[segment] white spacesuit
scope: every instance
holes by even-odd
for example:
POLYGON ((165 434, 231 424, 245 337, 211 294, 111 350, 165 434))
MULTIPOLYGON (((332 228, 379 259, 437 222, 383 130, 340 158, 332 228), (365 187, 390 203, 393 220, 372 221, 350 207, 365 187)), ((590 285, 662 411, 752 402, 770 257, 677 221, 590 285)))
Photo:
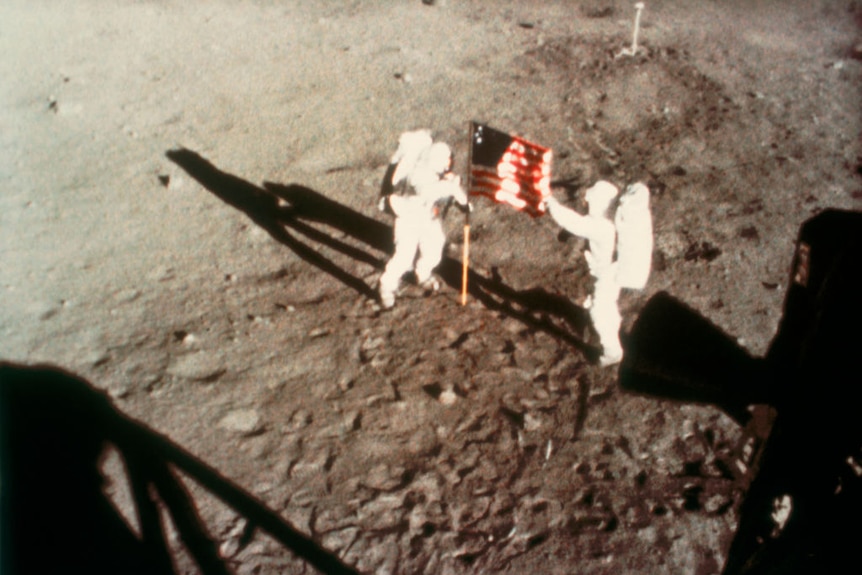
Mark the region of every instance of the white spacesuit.
POLYGON ((549 198, 546 203, 551 216, 566 230, 589 241, 590 248, 585 255, 591 274, 595 279, 594 291, 585 307, 589 308, 590 317, 602 347, 601 364, 605 366, 617 363, 622 359, 623 351, 619 337, 621 318, 618 306, 618 300, 621 288, 643 289, 650 273, 653 244, 653 232, 651 214, 649 208, 649 190, 643 183, 630 185, 620 198, 614 221, 610 220, 610 208, 618 194, 618 189, 607 181, 600 181, 586 191, 588 214, 583 215, 562 205, 555 198, 549 198))
POLYGON ((432 272, 441 261, 446 238, 441 219, 441 211, 451 197, 467 209, 469 205, 467 196, 460 184, 460 178, 451 173, 452 151, 446 143, 432 143, 430 133, 426 130, 404 133, 399 140, 399 147, 392 159, 391 164, 396 164, 391 182, 395 188, 404 180, 406 189, 404 195, 392 194, 381 199, 379 209, 384 210, 388 207, 395 216, 394 231, 394 252, 379 280, 380 301, 384 308, 392 307, 403 275, 413 269, 418 283, 428 285, 437 290, 439 286, 432 278, 432 272))

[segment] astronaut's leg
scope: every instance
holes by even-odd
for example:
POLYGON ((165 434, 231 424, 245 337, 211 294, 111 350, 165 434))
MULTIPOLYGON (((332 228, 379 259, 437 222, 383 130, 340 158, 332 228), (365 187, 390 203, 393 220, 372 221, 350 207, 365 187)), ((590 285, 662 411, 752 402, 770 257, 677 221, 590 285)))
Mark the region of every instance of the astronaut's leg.
POLYGON ((441 221, 435 219, 427 222, 421 229, 421 234, 418 241, 418 247, 419 255, 416 264, 415 270, 417 281, 420 285, 430 283, 435 292, 439 287, 439 282, 432 278, 432 273, 441 261, 446 238, 441 221))
POLYGON ((615 272, 609 272, 603 277, 597 278, 589 312, 593 326, 598 336, 602 350, 602 354, 600 358, 600 365, 605 366, 612 365, 622 360, 623 352, 619 336, 621 317, 618 306, 618 300, 620 289, 614 278, 615 272))
POLYGON ((397 218, 394 227, 394 252, 379 280, 379 291, 381 303, 384 308, 389 308, 394 305, 395 295, 400 285, 401 279, 404 274, 412 269, 416 254, 419 236, 413 222, 409 221, 404 218, 397 218))

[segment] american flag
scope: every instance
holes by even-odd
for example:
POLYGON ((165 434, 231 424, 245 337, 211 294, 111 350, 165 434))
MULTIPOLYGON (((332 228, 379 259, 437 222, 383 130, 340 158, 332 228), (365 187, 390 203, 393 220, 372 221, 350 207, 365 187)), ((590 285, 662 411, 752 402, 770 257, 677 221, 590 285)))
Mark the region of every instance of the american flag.
POLYGON ((543 200, 551 195, 550 188, 552 150, 532 143, 519 137, 502 132, 481 124, 471 123, 470 195, 479 195, 488 197, 497 202, 506 203, 535 217, 544 214, 543 200))

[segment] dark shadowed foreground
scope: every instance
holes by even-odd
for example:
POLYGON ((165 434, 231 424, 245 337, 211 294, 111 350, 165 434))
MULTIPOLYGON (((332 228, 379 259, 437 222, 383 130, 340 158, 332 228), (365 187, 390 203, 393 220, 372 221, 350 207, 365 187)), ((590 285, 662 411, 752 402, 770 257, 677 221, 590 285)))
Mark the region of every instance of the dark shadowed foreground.
POLYGON ((218 545, 199 518, 192 498, 184 487, 180 472, 223 500, 248 520, 248 532, 263 529, 288 549, 323 573, 348 575, 355 572, 236 485, 169 440, 118 412, 104 394, 82 379, 53 366, 26 367, 0 363, 0 484, 0 541, 2 573, 136 573, 147 574, 185 572, 171 552, 170 543, 180 542, 203 573, 214 574, 234 572, 218 554, 218 545), (131 515, 123 515, 105 491, 105 485, 125 480, 133 500, 131 515), (126 472, 126 477, 104 477, 100 468, 107 448, 117 450, 126 472), (163 518, 167 513, 177 537, 169 541, 163 518))

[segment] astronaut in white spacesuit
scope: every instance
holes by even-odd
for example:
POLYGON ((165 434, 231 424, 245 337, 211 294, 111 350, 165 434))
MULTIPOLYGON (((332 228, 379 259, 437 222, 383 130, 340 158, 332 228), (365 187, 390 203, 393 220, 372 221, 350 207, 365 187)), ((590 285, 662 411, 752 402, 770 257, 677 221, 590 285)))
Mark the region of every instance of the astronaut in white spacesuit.
POLYGON ((602 348, 600 364, 606 366, 618 363, 623 355, 619 334, 621 319, 618 303, 621 288, 642 289, 645 285, 650 271, 653 242, 652 222, 649 207, 649 190, 644 184, 638 183, 628 187, 620 199, 615 218, 611 219, 611 208, 619 193, 617 187, 607 181, 600 181, 586 191, 585 198, 588 205, 588 214, 584 215, 564 206, 551 196, 546 202, 546 207, 555 221, 570 233, 588 240, 590 249, 584 254, 595 283, 593 293, 585 304, 602 348))
POLYGON ((433 143, 428 129, 403 133, 399 140, 399 146, 390 163, 391 183, 394 192, 381 198, 379 208, 383 211, 390 211, 395 216, 394 231, 394 252, 379 280, 379 292, 381 305, 385 308, 392 308, 403 275, 412 269, 419 285, 425 285, 435 290, 439 288, 439 283, 431 275, 441 260, 446 240, 441 218, 442 212, 449 200, 453 199, 465 209, 470 209, 467 196, 461 186, 459 177, 451 173, 453 155, 449 146, 441 142, 433 143))

